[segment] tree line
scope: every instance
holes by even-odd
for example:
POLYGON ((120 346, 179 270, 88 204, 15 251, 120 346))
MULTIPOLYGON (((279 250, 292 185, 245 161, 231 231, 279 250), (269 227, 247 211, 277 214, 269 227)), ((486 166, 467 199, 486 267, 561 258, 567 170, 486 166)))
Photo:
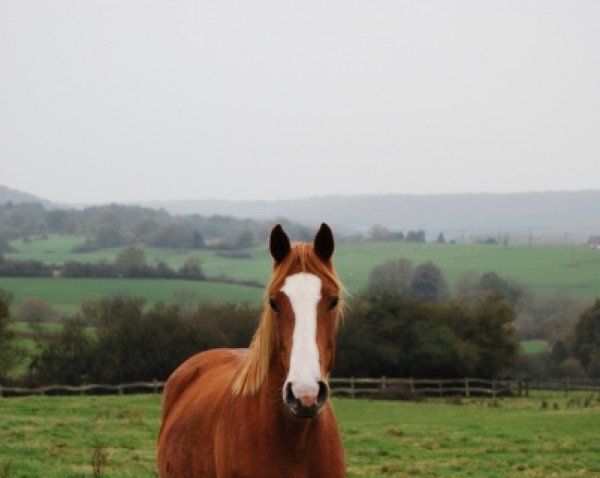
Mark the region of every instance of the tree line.
POLYGON ((34 260, 17 260, 7 259, 0 255, 0 276, 11 277, 49 277, 55 275, 66 277, 91 278, 153 278, 199 280, 207 280, 201 266, 201 260, 193 256, 189 257, 180 268, 176 270, 163 261, 158 261, 154 266, 147 263, 144 250, 134 246, 128 246, 119 252, 114 262, 103 260, 94 263, 90 262, 67 261, 61 265, 53 265, 34 260))
POLYGON ((76 278, 125 278, 148 279, 175 279, 205 281, 223 283, 243 285, 251 287, 263 287, 262 283, 251 279, 247 280, 237 279, 221 274, 214 276, 207 276, 202 269, 202 262, 199 258, 192 256, 188 257, 180 268, 175 269, 159 259, 154 266, 147 263, 144 250, 135 246, 128 246, 119 252, 114 262, 103 260, 96 262, 89 262, 67 261, 61 265, 49 265, 37 260, 15 260, 7 259, 0 255, 0 277, 47 277, 56 276, 76 278))
MULTIPOLYGON (((74 249, 75 253, 140 243, 150 246, 183 249, 218 248, 223 249, 242 249, 265 241, 272 226, 271 221, 267 222, 218 215, 204 216, 199 214, 189 215, 172 215, 165 211, 137 206, 128 206, 115 204, 89 207, 82 209, 47 209, 38 203, 23 203, 15 204, 8 202, 0 205, 0 252, 11 252, 10 239, 38 237, 50 234, 80 235, 85 237, 85 241, 74 249)), ((285 228, 301 240, 312 238, 312 230, 282 218, 279 221, 285 224, 285 228)))
MULTIPOLYGON (((586 376, 600 378, 600 299, 580 311, 571 328, 553 343, 552 351, 541 358, 519 355, 517 320, 520 307, 531 300, 526 291, 517 284, 492 273, 460 279, 455 286, 452 294, 438 267, 429 262, 414 266, 404 258, 375 266, 366 289, 351 298, 338 335, 337 357, 334 376, 412 376, 416 378, 452 378, 468 376, 487 378, 498 376, 586 376)), ((183 297, 168 304, 147 305, 140 298, 114 297, 86 303, 74 317, 67 319, 59 333, 45 334, 35 318, 44 314, 47 320, 57 320, 41 303, 21 304, 15 316, 32 322, 32 334, 37 342, 28 378, 31 385, 54 383, 78 384, 98 381, 113 383, 141 380, 165 379, 175 367, 193 353, 216 347, 244 347, 248 345, 260 314, 259 305, 194 303, 183 297)), ((10 294, 0 289, 0 376, 23 357, 8 326, 10 294)))
POLYGON ((593 333, 593 326, 589 326, 588 335, 577 332, 584 320, 596 307, 593 302, 574 299, 563 293, 555 293, 548 296, 536 296, 530 289, 514 279, 504 278, 493 272, 482 273, 466 272, 459 275, 452 287, 447 284, 439 268, 434 264, 428 262, 415 266, 407 259, 399 258, 387 261, 374 267, 371 272, 365 294, 367 298, 382 299, 386 297, 394 297, 404 300, 415 300, 438 304, 442 307, 446 304, 454 302, 467 310, 475 310, 489 294, 499 294, 512 306, 515 316, 511 324, 516 340, 543 340, 549 344, 550 349, 531 354, 518 354, 511 373, 540 378, 554 378, 569 377, 573 378, 594 377, 600 378, 600 352, 593 352, 600 349, 600 331, 593 333), (596 344, 591 346, 581 344, 596 344))
MULTIPOLYGON (((97 382, 118 383, 140 380, 164 379, 189 356, 200 351, 217 347, 247 347, 256 326, 260 311, 258 306, 226 304, 202 304, 190 310, 176 304, 156 304, 147 308, 141 298, 114 297, 85 303, 75 317, 65 320, 61 332, 52 334, 43 333, 40 323, 31 325, 37 342, 27 379, 29 386, 54 383, 77 384, 97 382)), ((375 375, 429 377, 455 377, 469 375, 494 376, 514 362, 516 343, 510 327, 513 314, 510 305, 499 296, 491 295, 478 307, 470 311, 457 304, 436 304, 420 301, 360 296, 351 300, 349 312, 339 333, 337 359, 334 374, 338 376, 370 376, 375 375)))

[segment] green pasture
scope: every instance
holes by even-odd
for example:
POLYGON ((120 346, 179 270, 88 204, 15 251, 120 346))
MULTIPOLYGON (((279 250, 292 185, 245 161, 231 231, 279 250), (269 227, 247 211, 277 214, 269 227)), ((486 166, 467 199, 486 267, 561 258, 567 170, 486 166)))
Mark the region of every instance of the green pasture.
POLYGON ((545 340, 527 340, 525 341, 521 341, 520 344, 521 352, 525 354, 535 354, 545 352, 550 352, 551 348, 550 344, 545 340))
MULTIPOLYGON (((433 400, 422 403, 341 399, 333 399, 343 438, 349 477, 405 477, 412 476, 435 477, 591 477, 600 475, 600 444, 597 439, 600 416, 600 399, 583 394, 567 397, 558 394, 538 393, 529 398, 510 398, 494 402, 487 399, 452 400, 433 400)), ((57 478, 93 476, 92 456, 103 456, 107 459, 99 477, 155 477, 155 439, 159 427, 160 395, 123 396, 0 398, 0 474, 4 468, 10 478, 40 477, 57 478)))
MULTIPOLYGON (((469 271, 479 273, 493 271, 506 278, 513 278, 528 286, 538 295, 562 291, 575 298, 592 298, 600 295, 600 251, 582 247, 538 246, 532 247, 518 246, 411 243, 371 243, 349 244, 340 243, 336 248, 335 265, 349 292, 356 293, 366 286, 371 268, 389 259, 405 257, 416 265, 430 260, 441 268, 448 283, 452 284, 461 273, 469 271)), ((226 301, 258 301, 261 296, 257 289, 241 286, 228 286, 197 282, 120 279, 20 279, 0 278, 0 286, 13 292, 19 301, 27 297, 41 297, 64 311, 73 311, 82 299, 100 297, 121 291, 145 297, 151 302, 170 299, 173 290, 179 288, 192 288, 209 300, 226 301)), ((249 250, 251 257, 247 259, 220 257, 212 250, 181 251, 171 249, 145 248, 147 260, 150 265, 161 259, 177 269, 190 255, 201 259, 205 273, 209 276, 225 275, 236 279, 255 280, 265 284, 270 274, 272 261, 264 244, 249 250)), ((12 241, 11 245, 18 251, 5 256, 14 259, 34 259, 57 264, 70 260, 87 261, 114 260, 121 249, 115 248, 79 254, 69 252, 72 247, 84 239, 72 236, 56 236, 49 239, 29 242, 12 241)))
POLYGON ((415 266, 426 261, 431 261, 440 267, 448 283, 452 285, 461 273, 469 271, 481 274, 486 272, 493 271, 506 278, 514 278, 528 286, 537 294, 547 294, 559 291, 563 291, 575 298, 588 298, 600 295, 600 252, 582 247, 560 247, 540 246, 536 247, 489 245, 398 243, 367 243, 365 244, 342 244, 336 250, 335 260, 337 269, 351 292, 357 291, 367 283, 369 273, 373 266, 392 258, 404 257, 412 261, 415 266))
POLYGON ((258 302, 262 296, 263 291, 259 288, 209 282, 157 279, 97 279, 75 278, 4 278, 0 279, 0 287, 13 293, 15 300, 15 309, 22 300, 29 298, 40 298, 45 300, 60 313, 71 315, 78 310, 82 301, 101 298, 120 294, 132 297, 142 297, 151 302, 163 301, 167 302, 172 300, 175 292, 179 290, 190 290, 198 300, 224 302, 258 302))
MULTIPOLYGON (((160 260, 165 262, 175 269, 180 268, 188 257, 196 257, 202 260, 204 271, 209 275, 225 274, 229 276, 244 279, 255 279, 268 277, 271 264, 265 245, 257 247, 250 251, 252 259, 237 259, 218 256, 214 250, 207 250, 201 249, 189 250, 149 247, 143 247, 147 263, 151 265, 160 260)), ((70 252, 74 246, 83 243, 84 238, 77 236, 51 236, 47 239, 43 239, 27 242, 20 240, 11 241, 11 245, 15 250, 15 252, 3 254, 6 258, 18 260, 38 260, 48 264, 61 264, 67 261, 90 262, 97 262, 103 260, 114 261, 119 253, 124 247, 109 248, 91 252, 77 253, 70 252)))

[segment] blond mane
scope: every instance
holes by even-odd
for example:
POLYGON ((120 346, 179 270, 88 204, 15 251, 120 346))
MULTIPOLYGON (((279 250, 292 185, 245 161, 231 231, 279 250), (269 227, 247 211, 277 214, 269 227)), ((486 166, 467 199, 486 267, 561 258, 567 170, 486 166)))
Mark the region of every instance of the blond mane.
MULTIPOLYGON (((232 388, 234 395, 252 395, 259 390, 268 373, 275 341, 274 314, 268 303, 270 291, 281 285, 287 276, 295 272, 307 272, 312 273, 331 281, 341 293, 344 288, 332 265, 328 265, 319 259, 313 251, 313 246, 307 243, 301 242, 294 245, 286 258, 280 263, 275 265, 270 279, 265 289, 264 299, 265 304, 260 319, 259 325, 251 341, 248 352, 233 381, 232 388)), ((343 302, 338 308, 336 324, 345 310, 343 302)))

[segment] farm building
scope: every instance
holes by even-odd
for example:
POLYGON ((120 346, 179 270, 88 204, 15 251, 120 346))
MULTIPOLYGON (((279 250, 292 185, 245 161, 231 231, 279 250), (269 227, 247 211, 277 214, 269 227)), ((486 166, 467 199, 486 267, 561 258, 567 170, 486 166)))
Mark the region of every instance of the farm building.
POLYGON ((587 242, 587 246, 591 248, 598 249, 600 249, 600 236, 590 236, 590 237, 587 242))

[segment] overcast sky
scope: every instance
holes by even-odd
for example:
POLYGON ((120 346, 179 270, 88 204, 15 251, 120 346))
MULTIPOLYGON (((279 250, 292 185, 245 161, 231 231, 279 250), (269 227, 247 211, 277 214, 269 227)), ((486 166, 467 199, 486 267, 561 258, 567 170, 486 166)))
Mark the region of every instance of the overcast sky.
POLYGON ((62 202, 99 202, 160 199, 280 199, 336 194, 495 192, 600 189, 600 2, 596 0, 482 1, 253 1, 1 0, 0 5, 0 184, 62 202))

